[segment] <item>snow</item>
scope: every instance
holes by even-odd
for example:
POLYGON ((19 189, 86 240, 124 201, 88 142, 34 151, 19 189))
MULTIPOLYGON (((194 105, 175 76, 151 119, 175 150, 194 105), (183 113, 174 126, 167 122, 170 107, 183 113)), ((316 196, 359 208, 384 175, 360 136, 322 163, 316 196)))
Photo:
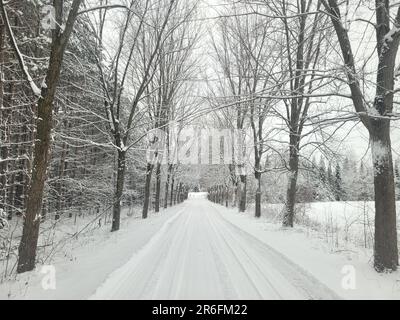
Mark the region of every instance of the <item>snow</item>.
MULTIPOLYGON (((230 209, 212 203, 205 199, 207 193, 190 193, 190 199, 182 204, 162 211, 145 220, 126 217, 119 232, 114 233, 104 230, 89 241, 83 237, 76 240, 75 249, 70 255, 54 261, 56 276, 56 290, 44 290, 42 266, 37 266, 37 271, 19 275, 16 280, 0 284, 0 299, 11 299, 342 299, 400 299, 400 274, 396 272, 389 274, 377 274, 371 266, 371 251, 354 248, 347 250, 335 250, 317 233, 303 227, 286 229, 266 218, 267 206, 263 206, 263 218, 255 219, 249 209, 246 213, 238 213, 236 208, 230 209)), ((361 210, 358 203, 345 204, 317 203, 306 210, 312 218, 324 223, 323 212, 348 207, 342 215, 353 215, 361 210)))
POLYGON ((332 248, 314 233, 308 233, 303 227, 296 227, 293 229, 283 229, 279 224, 273 223, 269 223, 262 219, 257 219, 248 214, 240 214, 235 211, 225 209, 221 211, 225 217, 229 216, 230 222, 234 224, 270 246, 315 277, 319 281, 331 289, 339 296, 344 299, 400 299, 400 273, 396 272, 389 274, 379 274, 372 268, 371 251, 355 250, 342 250, 332 251, 332 248), (355 284, 354 288, 347 288, 344 284, 349 269, 353 269, 355 273, 355 284))
POLYGON ((319 282, 312 276, 248 233, 237 228, 221 216, 220 209, 203 199, 193 199, 186 202, 186 208, 168 221, 143 249, 133 255, 129 262, 114 272, 90 299, 311 299, 333 299, 338 298, 331 290, 319 282))
POLYGON ((371 149, 374 166, 374 175, 382 173, 380 171, 384 165, 388 160, 387 161, 388 154, 388 150, 387 146, 383 145, 381 141, 377 141, 373 140, 371 142, 371 149))
POLYGON ((189 192, 188 197, 190 199, 206 199, 208 195, 208 193, 206 192, 189 192))
POLYGON ((385 35, 384 40, 386 42, 393 42, 393 39, 394 35, 400 31, 400 28, 396 26, 392 26, 394 27, 385 35))
MULTIPOLYGON (((10 280, 0 284, 0 299, 42 299, 46 300, 59 299, 86 299, 99 287, 109 274, 127 262, 133 253, 143 247, 168 219, 170 219, 181 206, 177 206, 172 209, 165 210, 160 214, 150 214, 148 220, 141 220, 138 216, 128 217, 129 210, 124 212, 121 223, 121 228, 118 232, 110 233, 110 224, 88 234, 82 235, 76 240, 70 240, 66 247, 50 262, 55 266, 56 274, 56 290, 44 290, 41 284, 43 277, 42 271, 43 265, 38 264, 36 270, 17 276, 17 280, 10 280)), ((56 244, 60 237, 75 231, 69 228, 57 231, 60 233, 54 241, 56 244)))

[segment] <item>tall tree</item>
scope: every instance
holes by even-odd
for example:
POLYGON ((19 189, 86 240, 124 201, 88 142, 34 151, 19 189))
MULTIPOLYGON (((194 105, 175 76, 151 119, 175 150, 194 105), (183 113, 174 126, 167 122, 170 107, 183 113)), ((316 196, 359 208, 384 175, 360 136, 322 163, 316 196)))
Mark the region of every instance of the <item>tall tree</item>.
POLYGON ((38 237, 44 186, 46 178, 46 173, 50 157, 51 136, 50 136, 53 123, 53 104, 60 75, 65 51, 76 21, 82 0, 74 0, 65 23, 65 27, 62 31, 61 27, 64 23, 64 5, 62 0, 54 0, 55 18, 56 24, 52 34, 52 40, 49 64, 44 82, 40 89, 34 82, 27 68, 23 57, 16 42, 8 17, 8 12, 3 0, 0 3, 1 14, 7 30, 11 44, 17 56, 20 66, 24 73, 26 81, 28 82, 34 94, 38 97, 37 104, 38 106, 37 123, 32 172, 29 188, 23 231, 19 249, 19 254, 17 271, 20 273, 32 270, 35 264, 38 237))
POLYGON ((342 18, 341 7, 336 0, 321 0, 331 20, 340 46, 344 66, 343 70, 346 74, 349 88, 354 107, 361 121, 368 130, 370 139, 374 172, 375 208, 374 266, 379 273, 388 270, 396 270, 398 265, 398 255, 395 194, 391 139, 390 132, 393 109, 393 104, 396 56, 400 42, 400 6, 393 17, 392 12, 396 6, 388 0, 375 0, 375 12, 376 22, 374 26, 376 34, 376 51, 377 55, 375 93, 374 103, 369 103, 362 89, 353 49, 357 44, 351 39, 349 31, 342 18))

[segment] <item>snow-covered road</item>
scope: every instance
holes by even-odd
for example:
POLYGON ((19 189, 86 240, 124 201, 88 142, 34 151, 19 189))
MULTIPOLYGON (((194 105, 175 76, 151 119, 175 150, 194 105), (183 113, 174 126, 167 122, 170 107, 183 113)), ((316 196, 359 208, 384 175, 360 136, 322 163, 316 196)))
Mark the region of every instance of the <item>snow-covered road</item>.
POLYGON ((264 243, 228 221, 219 211, 225 209, 215 205, 204 199, 189 199, 182 209, 169 219, 154 237, 122 267, 114 271, 90 299, 335 299, 339 298, 333 292, 295 264, 264 243))

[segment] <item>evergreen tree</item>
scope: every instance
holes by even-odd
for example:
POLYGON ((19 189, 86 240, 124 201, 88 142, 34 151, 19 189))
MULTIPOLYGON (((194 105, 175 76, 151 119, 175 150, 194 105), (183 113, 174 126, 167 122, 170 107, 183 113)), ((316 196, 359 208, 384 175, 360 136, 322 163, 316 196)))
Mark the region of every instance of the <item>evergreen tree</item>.
POLYGON ((340 201, 343 200, 344 193, 343 190, 341 174, 341 169, 339 164, 338 162, 336 166, 335 179, 335 189, 334 187, 335 193, 335 199, 336 201, 340 201))
POLYGON ((359 183, 357 185, 359 186, 360 192, 359 190, 358 200, 365 201, 369 199, 368 180, 368 173, 362 161, 360 165, 359 179, 359 183))
POLYGON ((327 182, 329 190, 334 194, 335 194, 334 189, 335 191, 335 181, 334 176, 332 170, 331 164, 329 162, 327 173, 327 182))

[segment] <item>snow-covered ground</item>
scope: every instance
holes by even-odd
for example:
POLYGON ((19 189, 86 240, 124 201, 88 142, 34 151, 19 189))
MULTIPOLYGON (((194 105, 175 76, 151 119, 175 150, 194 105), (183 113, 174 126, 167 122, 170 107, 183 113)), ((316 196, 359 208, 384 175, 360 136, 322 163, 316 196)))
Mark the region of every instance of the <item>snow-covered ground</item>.
POLYGON ((218 209, 223 216, 236 226, 252 235, 289 259, 294 263, 305 270, 344 299, 400 299, 400 271, 389 274, 380 274, 375 272, 372 266, 372 250, 360 248, 349 243, 346 247, 336 248, 330 241, 326 241, 325 231, 312 230, 303 226, 296 226, 292 229, 285 229, 278 223, 263 219, 257 219, 252 216, 252 212, 238 213, 236 209, 218 209))
MULTIPOLYGON (((121 231, 110 233, 110 225, 107 225, 70 240, 68 246, 59 251, 50 262, 55 268, 56 289, 43 289, 42 281, 48 288, 47 277, 52 274, 46 265, 38 264, 36 270, 22 275, 18 275, 16 280, 11 280, 0 284, 0 299, 87 299, 113 271, 126 263, 132 256, 136 252, 147 244, 150 240, 163 226, 170 218, 178 213, 183 209, 185 205, 179 205, 163 211, 162 214, 151 214, 147 220, 143 220, 128 210, 124 210, 123 218, 121 222, 121 231)), ((56 238, 64 238, 62 234, 56 238)), ((73 229, 70 225, 67 229, 73 229)))
POLYGON ((208 195, 208 193, 206 192, 189 192, 188 197, 190 199, 206 199, 208 195))
POLYGON ((96 299, 338 299, 338 296, 309 273, 273 249, 268 245, 230 222, 232 215, 223 216, 225 209, 214 205, 203 199, 195 199, 187 201, 185 210, 171 218, 143 249, 136 253, 128 263, 115 271, 91 298, 96 299))
MULTIPOLYGON (((310 230, 306 231, 318 230, 322 234, 325 241, 329 242, 332 247, 339 248, 345 248, 353 246, 369 249, 373 249, 374 225, 374 218, 375 210, 373 201, 349 201, 345 202, 325 202, 301 203, 297 205, 297 214, 296 219, 298 223, 310 230)), ((284 207, 282 204, 269 204, 265 203, 263 206, 263 216, 270 222, 274 222, 279 223, 284 207)), ((400 202, 397 202, 397 208, 398 222, 400 218, 400 202)), ((254 208, 248 208, 249 214, 254 208)))
POLYGON ((255 219, 250 212, 238 213, 236 209, 228 209, 196 196, 184 203, 151 216, 146 220, 126 218, 119 233, 111 233, 104 230, 89 241, 78 239, 71 255, 54 259, 55 289, 49 285, 49 270, 38 264, 37 271, 18 276, 16 280, 9 281, 0 285, 0 299, 154 299, 340 299, 400 299, 400 273, 378 274, 371 267, 371 250, 335 250, 317 233, 303 227, 296 227, 292 230, 282 229, 278 223, 269 222, 265 219, 255 219))

